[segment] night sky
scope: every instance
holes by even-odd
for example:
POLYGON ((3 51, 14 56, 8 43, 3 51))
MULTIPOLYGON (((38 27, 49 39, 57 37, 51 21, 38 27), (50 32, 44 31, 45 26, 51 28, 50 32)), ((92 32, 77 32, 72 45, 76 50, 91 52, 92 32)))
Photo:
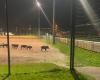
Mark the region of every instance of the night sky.
MULTIPOLYGON (((31 24, 32 29, 38 28, 38 20, 39 16, 38 15, 39 9, 35 3, 35 0, 8 0, 8 13, 9 23, 9 27, 10 31, 13 31, 14 32, 16 28, 16 26, 20 28, 26 28, 30 26, 31 24)), ((71 4, 70 0, 56 0, 55 18, 55 23, 59 26, 61 30, 66 31, 68 31, 70 28, 71 13, 71 9, 70 4, 71 4)), ((84 9, 83 8, 83 7, 79 1, 80 0, 76 0, 76 4, 80 6, 77 6, 76 13, 76 19, 77 17, 76 22, 78 24, 82 24, 89 23, 90 21, 90 20, 87 15, 84 9)), ((50 21, 52 24, 53 8, 53 0, 38 0, 41 4, 42 7, 50 21)), ((0 27, 6 28, 5 27, 6 22, 5 9, 5 0, 0 0, 0 27)), ((87 0, 92 4, 90 4, 93 9, 98 17, 99 20, 100 17, 100 9, 99 4, 100 6, 100 0, 87 0)), ((48 23, 44 16, 42 12, 40 12, 40 24, 41 28, 47 27, 45 28, 51 27, 48 23)), ((90 26, 89 30, 91 28, 90 26)), ((4 30, 6 30, 5 28, 4 30)))
MULTIPOLYGON (((18 25, 32 25, 32 27, 37 27, 38 21, 38 7, 37 9, 35 2, 34 4, 34 0, 8 0, 8 12, 9 24, 10 30, 16 29, 15 28, 15 26, 18 25)), ((57 24, 62 27, 60 28, 63 30, 68 30, 69 24, 69 18, 70 12, 69 14, 70 10, 69 5, 70 4, 69 0, 56 0, 56 9, 55 14, 56 12, 55 20, 56 24, 57 24)), ((52 24, 52 0, 39 0, 41 4, 41 5, 49 19, 52 24)), ((4 4, 5 6, 5 2, 4 0, 0 0, 0 24, 5 24, 6 17, 5 16, 5 9, 4 4)), ((41 18, 41 27, 49 27, 49 25, 45 18, 44 17, 42 13, 40 14, 41 18)))

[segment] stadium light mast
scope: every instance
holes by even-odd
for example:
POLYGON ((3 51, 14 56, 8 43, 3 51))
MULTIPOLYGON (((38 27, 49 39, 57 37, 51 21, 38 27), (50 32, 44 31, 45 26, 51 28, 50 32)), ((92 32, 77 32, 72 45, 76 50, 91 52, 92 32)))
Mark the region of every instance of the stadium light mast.
POLYGON ((53 26, 52 30, 53 38, 53 44, 55 44, 55 0, 53 0, 53 26))
POLYGON ((7 49, 8 53, 8 75, 11 75, 11 69, 10 56, 10 47, 9 43, 10 45, 9 38, 9 32, 8 19, 8 0, 5 0, 5 4, 6 14, 6 21, 7 33, 7 43, 8 49, 7 47, 8 51, 7 49))
POLYGON ((40 12, 41 4, 37 1, 39 0, 36 0, 36 3, 39 9, 38 10, 38 34, 40 38, 40 12))

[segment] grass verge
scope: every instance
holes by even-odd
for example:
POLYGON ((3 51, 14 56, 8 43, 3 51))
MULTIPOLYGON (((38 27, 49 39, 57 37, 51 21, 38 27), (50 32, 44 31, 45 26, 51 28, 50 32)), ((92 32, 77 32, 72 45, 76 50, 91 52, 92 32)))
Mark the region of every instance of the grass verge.
MULTIPOLYGON (((99 52, 95 52, 84 49, 77 47, 75 47, 75 66, 91 66, 100 67, 100 53, 99 52)), ((70 56, 70 45, 68 45, 64 43, 60 42, 55 42, 57 43, 51 46, 55 46, 53 47, 57 48, 63 53, 68 56, 70 56)), ((49 44, 51 44, 47 41, 45 41, 49 44)))
MULTIPOLYGON (((61 67, 59 67, 53 64, 48 64, 50 63, 46 64, 48 63, 44 64, 46 63, 37 63, 33 64, 22 64, 18 65, 20 64, 16 65, 12 65, 11 72, 12 70, 11 75, 9 78, 12 80, 74 80, 72 75, 71 74, 69 70, 61 67)), ((7 74, 7 71, 5 71, 7 67, 6 65, 3 65, 1 70, 0 73, 1 75, 1 72, 5 72, 2 74, 7 74)), ((2 79, 2 76, 1 77, 2 79)))
MULTIPOLYGON (((72 77, 71 73, 69 69, 64 69, 66 68, 59 67, 53 64, 45 63, 36 63, 32 64, 20 64, 12 65, 11 72, 11 76, 6 80, 10 79, 11 80, 74 80, 73 75, 72 77)), ((6 71, 7 65, 2 65, 0 69, 1 69, 0 74, 0 80, 2 80, 2 79, 7 73, 7 69, 6 71)), ((82 76, 80 73, 79 76, 80 80, 88 80, 84 77, 86 76, 82 76)))

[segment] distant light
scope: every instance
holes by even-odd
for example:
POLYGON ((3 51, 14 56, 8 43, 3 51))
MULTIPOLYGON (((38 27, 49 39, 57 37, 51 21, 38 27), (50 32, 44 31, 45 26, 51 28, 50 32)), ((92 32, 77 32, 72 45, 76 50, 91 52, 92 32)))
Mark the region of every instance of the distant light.
POLYGON ((36 0, 36 4, 40 9, 46 19, 50 26, 51 26, 51 22, 50 21, 45 13, 45 12, 42 8, 40 2, 37 0, 36 0))
POLYGON ((88 16, 90 20, 94 26, 94 27, 99 33, 100 28, 98 22, 96 25, 96 20, 99 20, 98 17, 93 9, 90 4, 88 0, 80 0, 81 3, 84 9, 88 16))
POLYGON ((41 4, 36 0, 36 3, 38 7, 41 7, 41 4))

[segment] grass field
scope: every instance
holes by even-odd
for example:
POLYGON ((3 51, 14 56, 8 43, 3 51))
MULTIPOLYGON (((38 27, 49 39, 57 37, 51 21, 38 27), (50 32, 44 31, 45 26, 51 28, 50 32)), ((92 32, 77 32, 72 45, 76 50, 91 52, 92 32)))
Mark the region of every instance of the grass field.
MULTIPOLYGON (((16 65, 12 65, 11 72, 12 70, 11 75, 9 78, 12 80, 74 80, 69 70, 64 68, 62 68, 52 64, 37 63, 33 64, 24 64, 16 65)), ((6 71, 7 66, 4 65, 4 67, 3 65, 1 70, 3 71, 0 71, 0 73, 3 72, 5 72, 2 74, 8 73, 6 72, 7 70, 6 71)))
POLYGON ((75 57, 75 64, 78 66, 91 66, 100 67, 100 53, 94 52, 80 48, 76 48, 76 50, 75 54, 76 52, 75 57), (78 64, 80 65, 77 65, 78 64))
MULTIPOLYGON (((45 63, 35 63, 33 64, 20 64, 12 65, 11 72, 11 76, 8 78, 11 80, 74 80, 73 75, 72 77, 71 73, 69 69, 64 69, 66 68, 59 67, 53 64, 45 63)), ((0 69, 1 69, 0 72, 0 80, 7 74, 7 65, 2 65, 0 69)), ((84 77, 88 77, 86 75, 84 76, 80 74, 79 75, 80 80, 87 80, 87 79, 84 77)), ((93 80, 95 79, 92 78, 90 76, 88 80, 93 80)))
MULTIPOLYGON (((93 66, 100 67, 100 53, 94 52, 84 49, 76 47, 75 50, 75 65, 78 66, 93 66)), ((60 51, 68 56, 70 56, 70 46, 64 43, 60 42, 56 42, 55 46, 54 44, 53 46, 59 49, 60 51)))

